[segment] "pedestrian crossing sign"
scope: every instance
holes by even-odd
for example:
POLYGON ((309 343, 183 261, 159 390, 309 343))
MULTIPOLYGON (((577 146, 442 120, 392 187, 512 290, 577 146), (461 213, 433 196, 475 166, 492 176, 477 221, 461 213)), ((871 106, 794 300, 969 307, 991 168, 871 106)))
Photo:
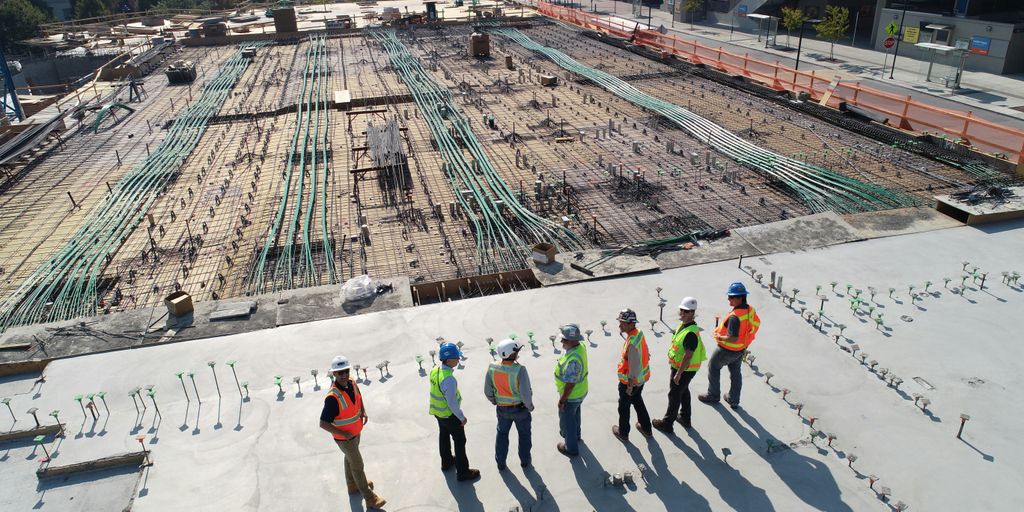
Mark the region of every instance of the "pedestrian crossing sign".
POLYGON ((899 29, 893 20, 886 28, 886 33, 890 36, 895 36, 898 32, 899 29))

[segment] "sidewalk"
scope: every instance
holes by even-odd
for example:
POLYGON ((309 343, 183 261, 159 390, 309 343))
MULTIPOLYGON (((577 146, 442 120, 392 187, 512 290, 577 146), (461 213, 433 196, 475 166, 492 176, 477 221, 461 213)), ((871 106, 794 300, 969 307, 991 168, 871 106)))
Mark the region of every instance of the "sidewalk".
MULTIPOLYGON (((902 95, 909 94, 920 100, 941 108, 963 111, 972 111, 975 115, 1010 127, 1024 129, 1024 111, 1013 109, 1017 107, 1024 109, 1024 75, 996 75, 982 72, 964 71, 961 78, 961 90, 955 94, 942 83, 925 81, 929 63, 900 56, 897 61, 893 80, 888 78, 893 56, 875 50, 836 44, 834 48, 835 63, 828 61, 830 43, 809 38, 806 30, 802 45, 800 70, 831 70, 845 81, 859 81, 883 91, 902 95), (883 73, 882 64, 885 59, 888 63, 883 73)), ((653 9, 650 24, 655 29, 662 25, 670 33, 689 39, 695 39, 709 46, 720 46, 733 53, 746 54, 770 62, 778 61, 789 66, 795 65, 796 52, 765 47, 763 36, 737 31, 730 33, 729 27, 702 25, 696 22, 692 31, 688 22, 676 22, 673 29, 670 13, 653 9)), ((633 19, 630 3, 602 0, 595 2, 597 13, 646 24, 648 20, 646 15, 633 19)), ((936 64, 932 74, 933 80, 941 79, 940 65, 936 64)), ((776 41, 780 44, 785 43, 787 34, 783 29, 776 41)), ((797 46, 797 36, 793 34, 792 46, 797 46)))

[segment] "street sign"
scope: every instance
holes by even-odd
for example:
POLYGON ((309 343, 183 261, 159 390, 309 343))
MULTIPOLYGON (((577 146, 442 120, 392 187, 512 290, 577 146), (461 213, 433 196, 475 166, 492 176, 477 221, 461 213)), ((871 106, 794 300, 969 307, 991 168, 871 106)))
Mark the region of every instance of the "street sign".
POLYGON ((899 29, 899 28, 895 22, 890 22, 890 23, 886 28, 886 33, 890 36, 894 36, 898 33, 899 29))
POLYGON ((883 43, 885 48, 891 48, 894 46, 895 42, 895 38, 890 36, 885 39, 883 43))

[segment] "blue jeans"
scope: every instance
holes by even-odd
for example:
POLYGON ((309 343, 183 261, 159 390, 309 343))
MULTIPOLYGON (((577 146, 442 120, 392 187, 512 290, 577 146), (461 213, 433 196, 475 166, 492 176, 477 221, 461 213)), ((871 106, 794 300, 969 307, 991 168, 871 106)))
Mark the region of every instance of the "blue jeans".
POLYGON ((532 443, 531 430, 532 416, 529 410, 524 407, 516 406, 517 407, 500 406, 496 408, 497 420, 497 432, 495 444, 495 460, 500 465, 505 465, 509 446, 509 435, 514 423, 519 437, 518 453, 521 464, 526 465, 531 462, 531 453, 532 443))
POLYGON ((568 401, 563 409, 559 409, 560 434, 565 440, 566 451, 573 455, 578 455, 578 442, 581 437, 581 409, 582 401, 568 401))
POLYGON ((728 400, 731 405, 738 405, 742 386, 741 370, 744 351, 732 351, 717 347, 708 364, 708 377, 709 383, 707 395, 712 399, 716 400, 720 399, 720 373, 722 368, 728 366, 730 374, 730 388, 728 400))

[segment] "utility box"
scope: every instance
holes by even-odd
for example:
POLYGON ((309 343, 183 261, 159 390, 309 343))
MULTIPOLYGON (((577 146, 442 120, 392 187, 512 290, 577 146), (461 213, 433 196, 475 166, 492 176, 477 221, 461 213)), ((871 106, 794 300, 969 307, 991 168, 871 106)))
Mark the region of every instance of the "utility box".
POLYGON ((542 86, 553 86, 557 85, 557 77, 553 75, 540 75, 540 82, 542 86))
POLYGON ((476 57, 490 57, 490 52, 489 35, 484 33, 477 32, 473 32, 470 37, 470 42, 469 47, 471 56, 476 57))
POLYGON ((195 62, 189 61, 179 60, 170 65, 165 71, 169 84, 183 84, 193 82, 197 76, 195 62))
POLYGON ((532 248, 532 259, 539 264, 550 264, 555 262, 555 255, 557 254, 557 250, 552 244, 543 242, 534 245, 532 248))
POLYGON ((193 303, 191 297, 187 292, 181 291, 177 291, 165 297, 164 302, 169 314, 172 316, 181 316, 194 311, 193 303))
POLYGON ((279 8, 272 11, 274 22, 275 31, 279 34, 290 33, 296 33, 298 32, 296 15, 293 7, 288 7, 286 8, 279 8))

